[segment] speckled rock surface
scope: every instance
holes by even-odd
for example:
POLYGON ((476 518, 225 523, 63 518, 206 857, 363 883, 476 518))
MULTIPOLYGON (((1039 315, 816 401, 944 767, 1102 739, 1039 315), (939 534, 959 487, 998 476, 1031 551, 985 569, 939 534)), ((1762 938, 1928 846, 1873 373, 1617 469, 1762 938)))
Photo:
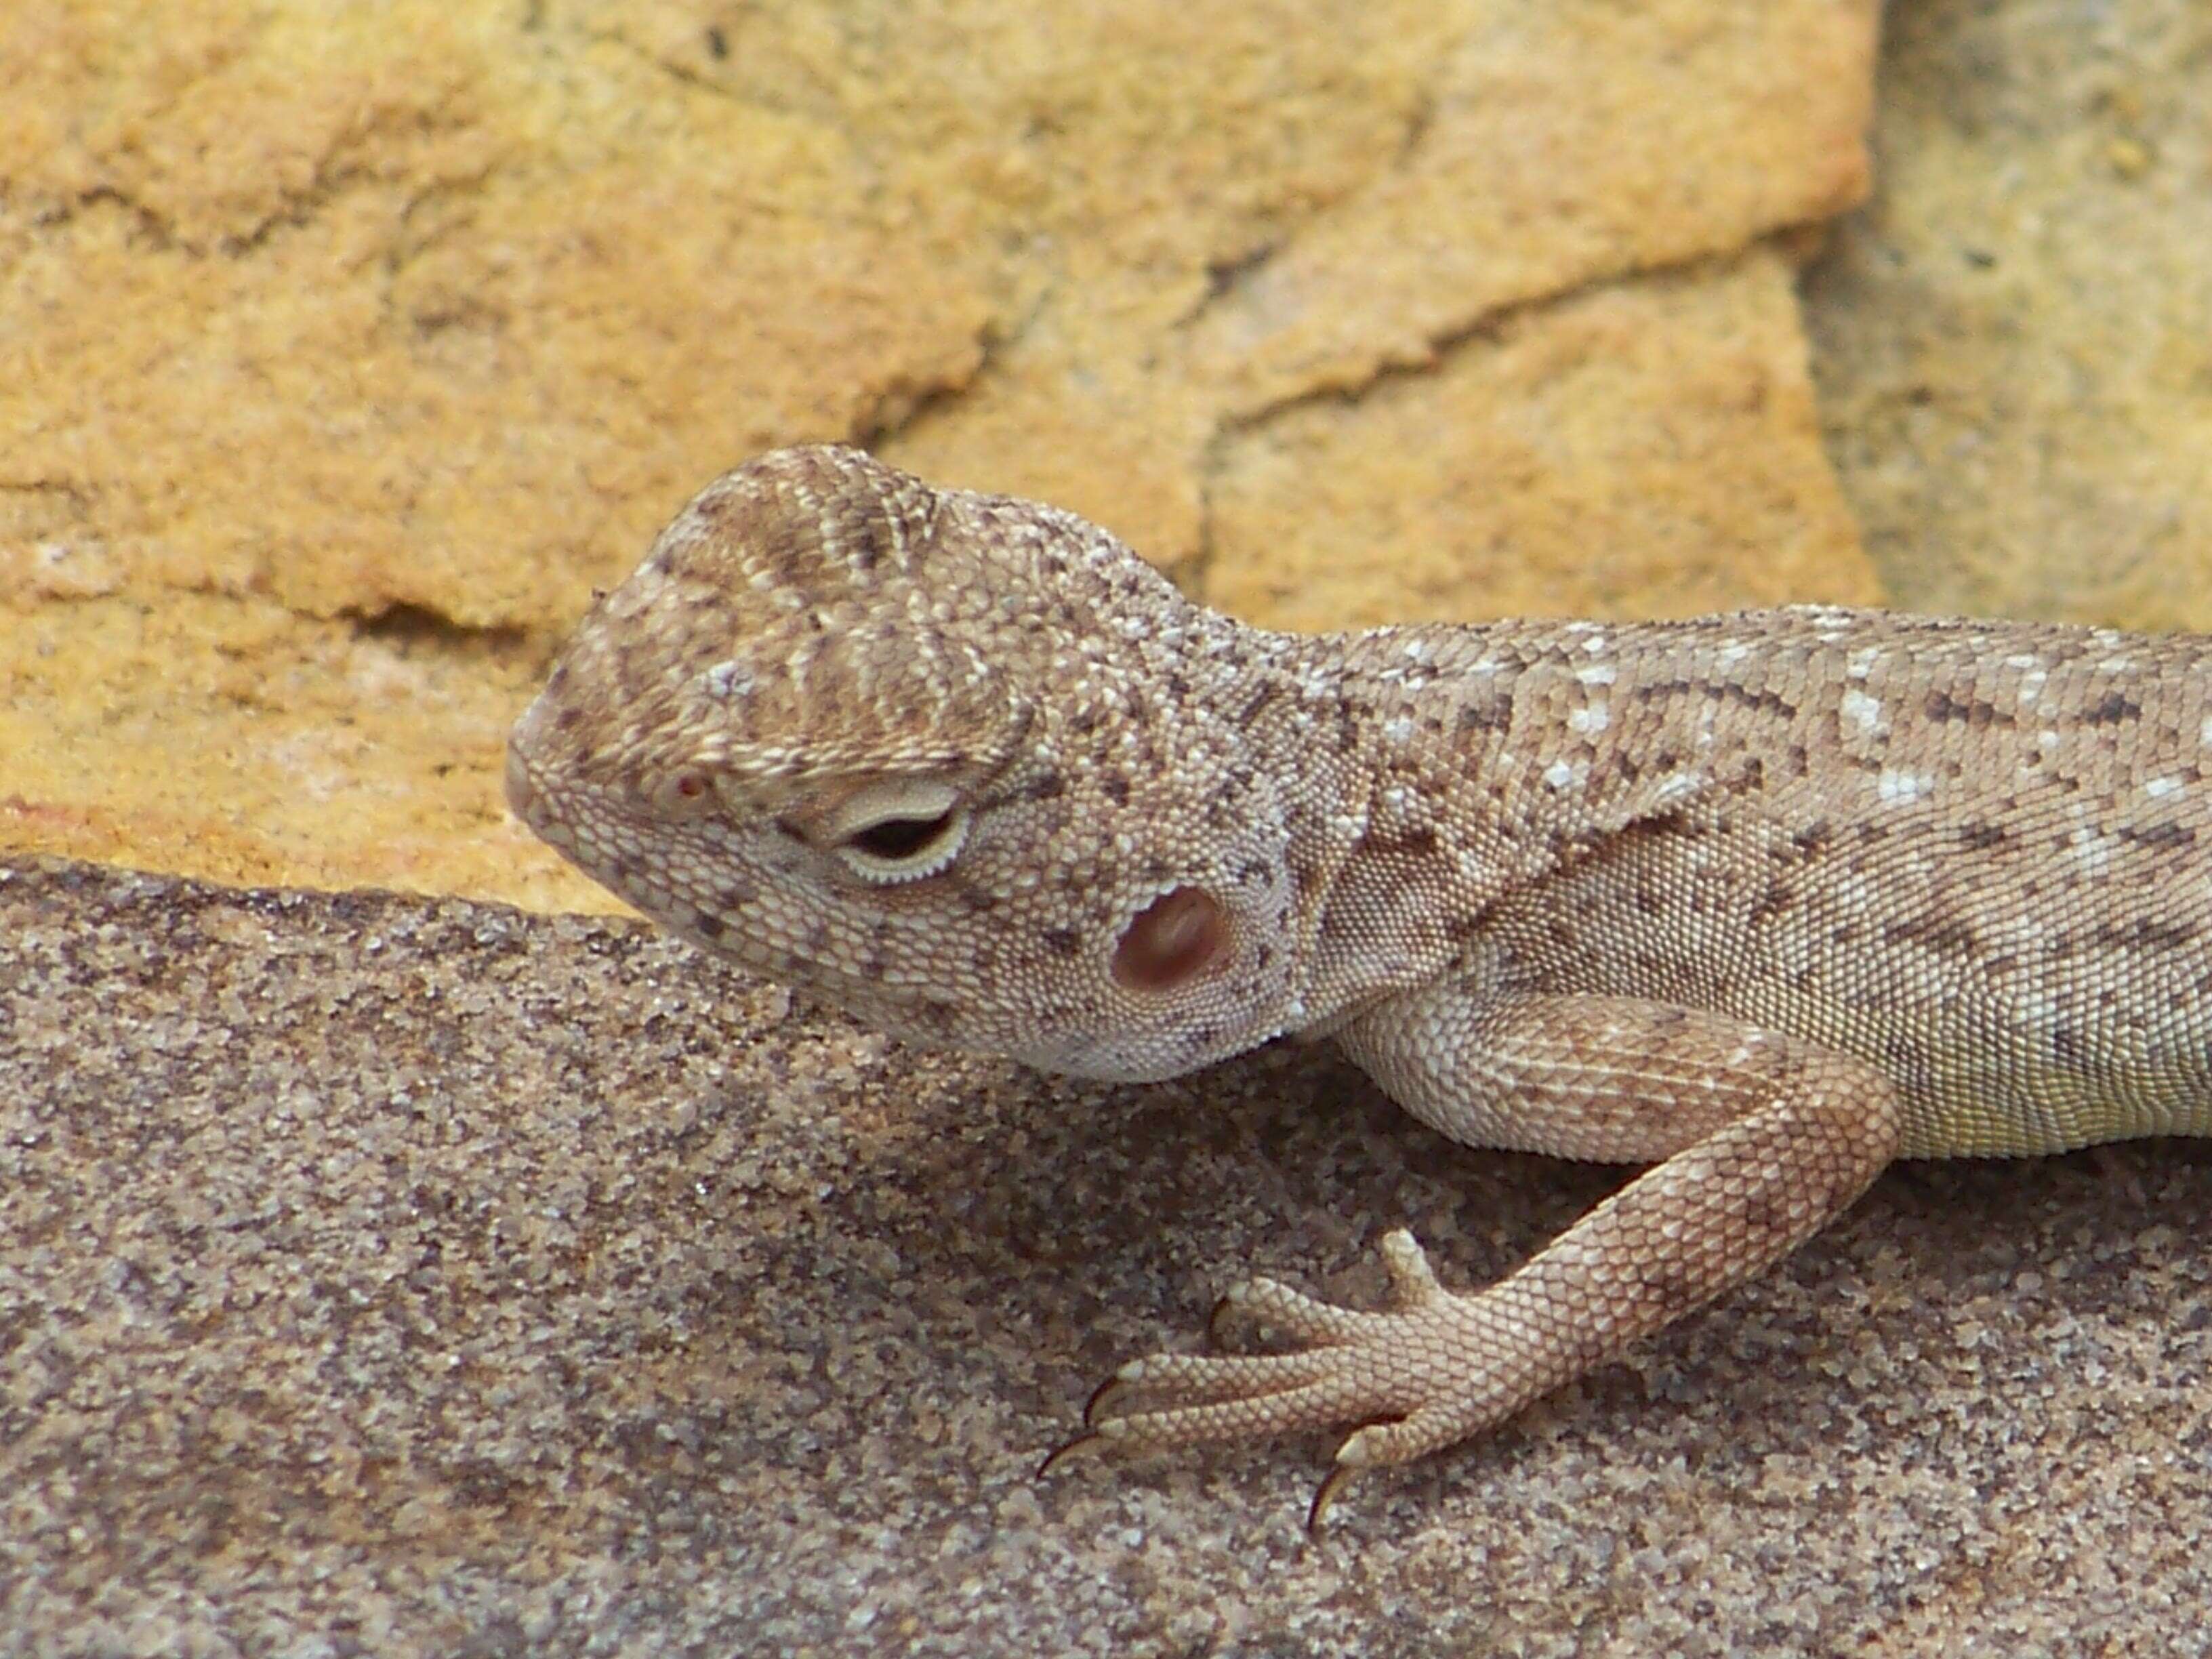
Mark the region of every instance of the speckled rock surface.
POLYGON ((1879 603, 1882 592, 1842 524, 1832 475, 1819 454, 1791 264, 1774 247, 1760 247, 1735 261, 1593 289, 1503 319, 1476 348, 1448 353, 1429 372, 1393 377, 1363 394, 1357 416, 1307 402, 1224 435, 1209 487, 1212 521, 1227 547, 1186 580, 1197 595, 1233 613, 1314 631, 1410 619, 1471 619, 1511 613, 1648 618, 1787 602, 1879 603), (1669 478, 1700 470, 1717 484, 1692 507, 1669 478), (1753 438, 1727 410, 1761 428, 1753 438))
POLYGON ((2197 0, 1936 1, 1888 8, 1876 131, 1880 185, 1874 204, 1846 222, 1807 289, 1829 445, 1893 601, 1907 608, 2029 616, 2154 628, 2212 629, 2212 7, 2197 0))
POLYGON ((629 925, 373 894, 241 893, 72 866, 15 866, 0 881, 0 1644, 6 1653, 1274 1655, 2167 1652, 2203 1627, 2212 1462, 2203 1382, 2212 1355, 2211 1152, 2153 1143, 2092 1158, 1902 1168, 1780 1272, 1465 1451, 1353 1487, 1319 1543, 1299 1525, 1323 1441, 1030 1473, 1111 1362, 1168 1338, 1187 1343, 1225 1278, 1254 1266, 1352 1297, 1380 1291, 1372 1235, 1409 1224, 1455 1283, 1497 1274, 1609 1188, 1609 1172, 1446 1146, 1331 1060, 1285 1050, 1168 1086, 1107 1090, 899 1049, 629 925))

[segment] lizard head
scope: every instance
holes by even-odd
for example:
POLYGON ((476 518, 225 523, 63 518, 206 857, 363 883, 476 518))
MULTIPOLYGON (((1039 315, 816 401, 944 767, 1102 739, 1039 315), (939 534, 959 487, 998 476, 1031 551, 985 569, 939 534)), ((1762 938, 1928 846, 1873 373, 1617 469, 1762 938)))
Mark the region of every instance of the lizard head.
POLYGON ((1109 533, 1066 513, 1007 498, 934 489, 856 451, 812 447, 772 453, 713 483, 677 515, 631 578, 598 601, 512 736, 507 789, 517 816, 587 873, 677 933, 769 976, 814 991, 890 1033, 1083 1075, 1135 1079, 1171 1075, 1263 1042, 1297 1022, 1295 883, 1275 778, 1249 756, 1249 727, 1276 683, 1276 641, 1192 605, 1109 533))

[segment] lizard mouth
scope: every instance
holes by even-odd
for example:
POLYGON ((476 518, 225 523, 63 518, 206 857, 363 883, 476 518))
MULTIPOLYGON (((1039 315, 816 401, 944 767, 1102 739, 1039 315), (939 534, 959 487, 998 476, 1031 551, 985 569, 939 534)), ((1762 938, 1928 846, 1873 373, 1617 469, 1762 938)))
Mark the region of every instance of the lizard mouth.
POLYGON ((505 759, 504 779, 505 796, 511 811, 534 831, 543 834, 539 816, 539 797, 516 746, 510 744, 505 759))
POLYGON ((517 739, 509 743, 505 760, 504 792, 510 811, 541 839, 573 861, 577 856, 578 837, 559 811, 553 810, 531 772, 519 734, 517 739))

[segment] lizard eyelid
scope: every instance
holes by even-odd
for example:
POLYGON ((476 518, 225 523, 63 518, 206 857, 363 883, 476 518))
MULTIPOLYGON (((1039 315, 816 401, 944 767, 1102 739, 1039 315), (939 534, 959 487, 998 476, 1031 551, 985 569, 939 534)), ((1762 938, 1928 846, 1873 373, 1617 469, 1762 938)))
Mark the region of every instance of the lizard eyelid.
POLYGON ((934 781, 910 780, 866 788, 839 807, 831 827, 834 851, 858 877, 877 885, 918 880, 945 868, 964 843, 970 820, 970 810, 951 785, 934 781))

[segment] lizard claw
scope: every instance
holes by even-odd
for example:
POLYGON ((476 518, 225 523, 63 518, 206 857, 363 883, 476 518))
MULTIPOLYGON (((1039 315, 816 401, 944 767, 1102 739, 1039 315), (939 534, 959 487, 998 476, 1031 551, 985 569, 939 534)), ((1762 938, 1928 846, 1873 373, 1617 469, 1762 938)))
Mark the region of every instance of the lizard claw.
POLYGON ((1039 1463, 1033 1478, 1042 1480, 1048 1477, 1063 1461, 1096 1448, 1103 1443, 1102 1437, 1087 1430, 1057 1446, 1039 1463))
POLYGON ((1132 1386, 1119 1370, 1098 1384, 1087 1400, 1082 1412, 1082 1420, 1087 1431, 1096 1429, 1103 1415, 1132 1386))
POLYGON ((1358 1471, 1358 1466, 1340 1463, 1323 1479, 1316 1490, 1308 1511, 1305 1528, 1310 1537, 1318 1539, 1327 1515, 1345 1486, 1358 1471))

